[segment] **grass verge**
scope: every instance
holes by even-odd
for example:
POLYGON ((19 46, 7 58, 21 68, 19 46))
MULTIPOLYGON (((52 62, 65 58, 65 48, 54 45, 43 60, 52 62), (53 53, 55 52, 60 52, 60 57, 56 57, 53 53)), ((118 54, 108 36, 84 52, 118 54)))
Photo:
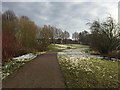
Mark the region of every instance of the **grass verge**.
POLYGON ((120 63, 120 62, 116 61, 110 61, 97 59, 87 58, 76 58, 72 57, 72 58, 65 56, 60 56, 58 57, 61 69, 65 78, 66 83, 68 88, 118 88, 118 86, 120 83, 118 79, 118 63, 120 63))
POLYGON ((46 53, 44 52, 37 52, 35 53, 30 53, 32 54, 32 58, 31 56, 26 57, 22 56, 16 58, 18 59, 13 59, 13 57, 10 61, 9 59, 9 62, 8 62, 3 65, 2 66, 2 79, 8 78, 6 77, 8 76, 18 69, 25 64, 30 61, 37 57, 37 55, 40 55, 46 53))

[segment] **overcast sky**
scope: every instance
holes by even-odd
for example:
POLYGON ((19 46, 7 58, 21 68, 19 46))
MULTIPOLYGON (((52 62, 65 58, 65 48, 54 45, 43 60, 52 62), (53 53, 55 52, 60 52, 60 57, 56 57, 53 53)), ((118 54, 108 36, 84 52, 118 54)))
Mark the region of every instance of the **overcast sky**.
MULTIPOLYGON (((24 15, 29 17, 31 20, 35 21, 36 24, 40 26, 46 25, 50 25, 55 26, 63 30, 63 31, 66 30, 70 32, 70 34, 71 34, 76 31, 76 32, 80 32, 84 30, 88 30, 89 32, 89 28, 90 27, 86 26, 86 23, 96 19, 99 18, 100 20, 104 20, 105 18, 111 14, 111 15, 117 22, 118 16, 118 2, 116 2, 113 0, 115 2, 110 1, 112 2, 3 2, 2 4, 2 8, 3 12, 9 9, 14 11, 18 17, 19 16, 24 15)), ((6 1, 8 0, 4 0, 6 1)))

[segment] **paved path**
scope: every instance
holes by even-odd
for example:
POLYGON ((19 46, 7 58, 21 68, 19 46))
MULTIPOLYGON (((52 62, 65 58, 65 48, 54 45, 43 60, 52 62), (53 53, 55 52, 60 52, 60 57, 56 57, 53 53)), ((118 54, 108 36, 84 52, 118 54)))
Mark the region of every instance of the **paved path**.
POLYGON ((8 79, 3 80, 3 88, 65 88, 64 79, 61 72, 58 62, 57 58, 57 54, 55 53, 47 53, 39 56, 35 59, 29 62, 18 70, 18 71, 15 72, 7 78, 8 79))

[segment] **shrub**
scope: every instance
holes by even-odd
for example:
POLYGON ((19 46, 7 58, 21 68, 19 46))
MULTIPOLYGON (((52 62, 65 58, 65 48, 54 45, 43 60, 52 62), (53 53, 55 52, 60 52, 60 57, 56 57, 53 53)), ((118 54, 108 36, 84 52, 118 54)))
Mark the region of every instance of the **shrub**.
POLYGON ((108 55, 111 57, 120 59, 120 51, 119 50, 115 50, 111 52, 110 51, 108 55))
POLYGON ((2 36, 2 51, 3 49, 2 56, 3 62, 7 61, 5 60, 8 59, 13 56, 14 56, 15 52, 14 54, 15 50, 15 43, 16 45, 15 38, 13 36, 8 33, 6 33, 4 32, 2 36))

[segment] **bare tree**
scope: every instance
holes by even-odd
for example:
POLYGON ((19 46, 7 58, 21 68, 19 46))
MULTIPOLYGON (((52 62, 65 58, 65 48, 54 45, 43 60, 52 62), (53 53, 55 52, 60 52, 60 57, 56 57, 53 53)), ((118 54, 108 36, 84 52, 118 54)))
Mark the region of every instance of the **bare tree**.
POLYGON ((68 39, 70 36, 69 32, 65 31, 64 31, 63 35, 64 33, 64 39, 68 39))
POLYGON ((74 32, 72 35, 72 39, 74 39, 76 41, 80 40, 79 39, 79 33, 78 32, 74 32))
POLYGON ((107 17, 107 18, 104 22, 100 22, 99 20, 94 21, 93 23, 89 24, 90 25, 91 33, 91 40, 92 38, 91 42, 91 46, 95 49, 98 50, 101 54, 105 55, 112 51, 112 50, 116 50, 117 48, 120 44, 120 29, 118 25, 112 17, 107 17))
POLYGON ((63 35, 65 43, 66 45, 67 41, 67 40, 70 36, 69 32, 65 31, 64 31, 63 35))

